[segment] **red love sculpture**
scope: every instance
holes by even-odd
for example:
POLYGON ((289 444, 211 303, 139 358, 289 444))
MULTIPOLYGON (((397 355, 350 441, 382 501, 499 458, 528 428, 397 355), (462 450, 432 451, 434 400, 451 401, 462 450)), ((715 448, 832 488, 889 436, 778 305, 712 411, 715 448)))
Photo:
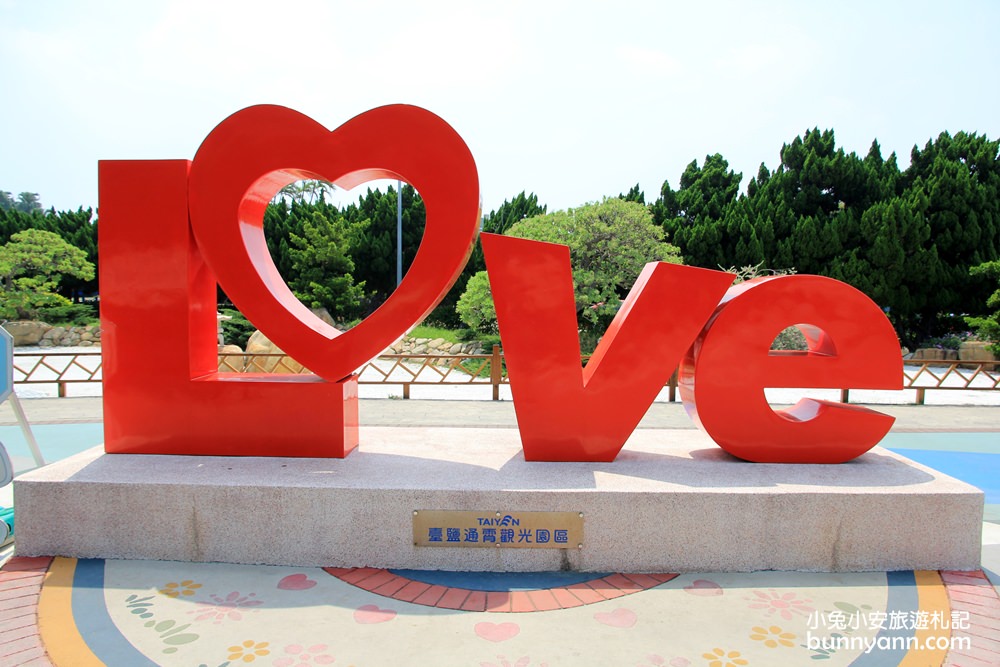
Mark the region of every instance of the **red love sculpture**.
POLYGON ((679 373, 679 392, 690 415, 726 452, 749 461, 775 463, 842 463, 861 455, 879 442, 889 430, 895 418, 868 408, 805 398, 793 407, 775 410, 767 402, 764 387, 820 388, 901 389, 903 373, 902 361, 895 333, 884 313, 866 295, 845 283, 816 275, 795 275, 752 280, 730 288, 685 358, 679 373), (788 326, 798 326, 806 336, 808 351, 771 351, 775 336, 788 326))
POLYGON ((242 313, 285 352, 321 377, 334 382, 352 374, 418 323, 433 309, 458 277, 472 249, 478 230, 480 204, 477 171, 471 152, 455 131, 436 115, 414 106, 394 105, 367 111, 331 132, 305 115, 280 106, 255 106, 236 113, 213 130, 198 149, 191 170, 189 187, 191 220, 198 247, 227 294, 242 313), (419 191, 428 212, 423 238, 415 258, 400 286, 381 307, 352 329, 342 333, 320 320, 296 299, 279 274, 266 247, 262 220, 267 203, 283 186, 300 179, 322 179, 347 188, 378 178, 402 179, 419 191))
POLYGON ((437 304, 457 277, 471 251, 478 228, 479 194, 476 168, 468 148, 454 130, 432 113, 409 105, 384 107, 360 115, 332 133, 299 113, 277 106, 260 106, 235 113, 208 136, 192 163, 185 160, 102 161, 99 168, 105 447, 111 453, 196 454, 272 456, 345 457, 358 443, 357 382, 351 374, 419 321, 437 304), (406 180, 419 190, 428 210, 424 238, 409 272, 389 301, 357 327, 343 334, 323 323, 295 299, 273 265, 264 242, 262 222, 265 205, 281 186, 298 179, 321 178, 349 187, 378 176, 406 180), (216 278, 239 308, 273 341, 320 376, 218 373, 216 331, 216 278))
POLYGON ((545 461, 613 461, 724 294, 735 276, 723 272, 658 262, 647 263, 586 366, 582 370, 569 247, 559 245, 483 233, 482 242, 506 358, 525 459, 545 461))

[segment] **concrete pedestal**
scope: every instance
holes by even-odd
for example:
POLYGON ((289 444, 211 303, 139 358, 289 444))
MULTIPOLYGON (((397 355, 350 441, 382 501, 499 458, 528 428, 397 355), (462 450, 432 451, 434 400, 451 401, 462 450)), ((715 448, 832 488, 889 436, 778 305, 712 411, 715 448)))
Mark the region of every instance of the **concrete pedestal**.
POLYGON ((502 571, 560 570, 645 572, 792 570, 839 571, 922 569, 976 569, 979 565, 983 494, 978 489, 879 448, 841 466, 749 464, 730 457, 697 430, 639 430, 614 463, 529 463, 524 461, 515 429, 365 427, 359 449, 345 459, 241 458, 105 454, 98 448, 25 475, 15 481, 17 554, 322 566, 502 571), (555 511, 584 513, 584 545, 558 549, 523 549, 413 546, 414 510, 555 511))

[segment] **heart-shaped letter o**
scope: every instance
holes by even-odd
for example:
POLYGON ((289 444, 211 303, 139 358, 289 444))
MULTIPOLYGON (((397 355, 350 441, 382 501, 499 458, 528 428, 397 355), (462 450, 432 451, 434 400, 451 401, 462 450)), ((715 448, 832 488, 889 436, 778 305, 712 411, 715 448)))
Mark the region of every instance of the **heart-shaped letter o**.
POLYGON ((457 278, 467 260, 479 231, 480 201, 478 177, 472 154, 460 136, 438 116, 416 106, 394 105, 373 109, 330 131, 303 114, 281 106, 261 105, 239 111, 222 122, 207 136, 195 155, 189 178, 189 215, 198 247, 224 290, 241 312, 285 352, 328 381, 338 381, 350 375, 420 321, 435 307, 457 278), (427 218, 422 242, 405 278, 386 302, 359 325, 344 333, 324 323, 296 299, 276 269, 265 243, 262 220, 267 203, 283 186, 300 179, 322 179, 348 189, 377 178, 399 179, 412 185, 424 200, 427 218))

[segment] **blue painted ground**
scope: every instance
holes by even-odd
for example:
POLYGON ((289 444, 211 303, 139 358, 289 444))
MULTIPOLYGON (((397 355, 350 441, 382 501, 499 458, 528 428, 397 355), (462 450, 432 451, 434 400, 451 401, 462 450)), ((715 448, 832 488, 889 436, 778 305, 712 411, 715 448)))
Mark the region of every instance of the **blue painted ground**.
MULTIPOLYGON (((81 424, 54 424, 32 425, 31 429, 47 464, 62 459, 101 444, 104 440, 102 423, 83 423, 81 424)), ((6 448, 11 459, 16 473, 36 467, 20 426, 0 426, 0 440, 6 448)))

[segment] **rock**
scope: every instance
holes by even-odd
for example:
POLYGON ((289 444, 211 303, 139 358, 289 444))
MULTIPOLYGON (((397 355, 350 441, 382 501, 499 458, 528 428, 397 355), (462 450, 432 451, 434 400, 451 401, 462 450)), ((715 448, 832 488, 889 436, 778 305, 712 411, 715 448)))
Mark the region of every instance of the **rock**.
POLYGON ((13 338, 13 346, 19 346, 38 345, 45 335, 52 327, 44 322, 28 321, 13 321, 5 324, 4 328, 10 333, 13 338))
POLYGON ((255 331, 247 341, 246 356, 255 358, 248 359, 251 367, 246 372, 287 373, 300 373, 304 366, 286 356, 283 360, 277 357, 259 357, 255 355, 285 354, 282 350, 259 331, 255 331))
POLYGON ((54 342, 50 339, 44 339, 44 338, 38 342, 38 346, 42 348, 49 348, 54 347, 54 342))
POLYGON ((93 341, 91 340, 82 340, 79 344, 80 347, 90 347, 94 345, 93 341))
POLYGON ((81 341, 88 342, 94 340, 94 334, 88 330, 85 330, 80 336, 81 341))
POLYGON ((453 355, 459 354, 462 352, 463 346, 461 343, 454 343, 448 350, 448 354, 453 355))
MULTIPOLYGON (((961 344, 958 351, 958 357, 961 361, 980 362, 996 362, 1000 360, 994 353, 987 349, 987 346, 993 344, 986 341, 966 341, 961 344)), ((995 365, 987 365, 984 370, 1000 370, 1000 364, 995 365)), ((967 368, 977 368, 981 364, 969 364, 963 366, 967 368)))
POLYGON ((53 327, 46 331, 44 335, 42 339, 57 340, 61 339, 66 333, 66 329, 62 327, 53 327))
POLYGON ((435 349, 441 349, 442 346, 446 344, 446 341, 442 338, 436 338, 428 342, 428 348, 435 349))
POLYGON ((231 344, 221 346, 219 350, 219 372, 242 372, 246 359, 243 355, 243 351, 239 346, 231 344))
POLYGON ((917 361, 936 361, 949 362, 958 360, 958 350, 938 348, 918 348, 913 355, 912 360, 917 361))
POLYGON ((321 307, 311 309, 311 312, 328 325, 338 328, 334 321, 332 317, 326 308, 321 307))
MULTIPOLYGON (((421 343, 414 348, 412 352, 414 354, 423 354, 427 353, 428 347, 427 343, 421 343)), ((425 340, 427 339, 422 339, 425 340)))

